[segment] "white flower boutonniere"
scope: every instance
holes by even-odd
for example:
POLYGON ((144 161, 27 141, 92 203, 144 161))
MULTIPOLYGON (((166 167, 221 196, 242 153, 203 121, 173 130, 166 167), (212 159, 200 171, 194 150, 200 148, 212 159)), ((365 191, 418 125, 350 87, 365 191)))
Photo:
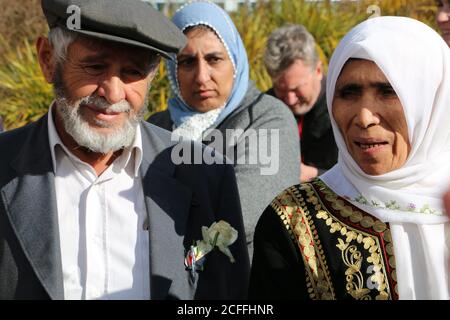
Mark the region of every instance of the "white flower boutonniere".
POLYGON ((209 252, 217 246, 219 250, 229 257, 230 261, 234 264, 235 260, 231 252, 228 247, 236 241, 238 234, 236 230, 228 223, 222 220, 218 222, 215 222, 208 228, 203 225, 202 230, 203 241, 197 241, 197 245, 200 246, 209 252))
POLYGON ((187 253, 185 260, 185 265, 191 272, 192 280, 195 280, 195 272, 203 270, 203 265, 206 255, 216 247, 223 253, 229 257, 231 263, 235 262, 233 255, 228 247, 234 243, 238 236, 238 231, 225 221, 221 220, 221 221, 213 223, 209 228, 205 226, 202 227, 202 232, 203 240, 196 240, 196 246, 191 246, 189 251, 187 253))

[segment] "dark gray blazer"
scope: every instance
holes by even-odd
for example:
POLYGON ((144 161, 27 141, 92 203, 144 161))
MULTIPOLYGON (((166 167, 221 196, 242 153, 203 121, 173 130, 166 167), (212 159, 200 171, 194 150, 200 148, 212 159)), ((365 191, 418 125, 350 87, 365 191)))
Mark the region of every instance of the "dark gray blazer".
MULTIPOLYGON (((238 299, 246 297, 249 272, 249 260, 247 252, 241 211, 233 168, 229 165, 193 165, 185 164, 175 165, 171 160, 171 148, 174 144, 170 138, 170 133, 147 123, 141 125, 144 152, 141 172, 149 220, 151 299, 238 299), (185 250, 196 240, 202 240, 201 227, 222 219, 230 223, 239 233, 238 239, 230 248, 236 260, 233 265, 222 252, 214 251, 207 255, 204 270, 200 272, 196 282, 192 283, 184 265, 185 250)), ((64 295, 54 179, 54 175, 48 138, 47 115, 35 123, 0 135, 0 299, 63 299, 64 295)), ((193 148, 203 148, 200 144, 188 143, 193 148)))
MULTIPOLYGON (((243 138, 250 130, 271 129, 279 130, 279 139, 278 143, 279 153, 279 171, 273 175, 261 175, 261 164, 241 164, 237 161, 233 161, 240 195, 249 252, 251 259, 253 251, 253 237, 256 224, 262 213, 275 197, 286 188, 300 182, 300 151, 298 131, 295 119, 291 111, 279 100, 271 96, 261 93, 250 81, 247 92, 239 107, 215 127, 225 135, 227 129, 241 129, 243 133, 236 142, 231 143, 229 147, 236 155, 238 149, 243 148, 248 155, 249 148, 248 139, 243 138)), ((155 114, 148 119, 149 122, 168 130, 172 130, 173 123, 167 110, 155 114)), ((208 135, 203 142, 209 144, 208 135)), ((274 152, 269 145, 268 154, 274 152)))

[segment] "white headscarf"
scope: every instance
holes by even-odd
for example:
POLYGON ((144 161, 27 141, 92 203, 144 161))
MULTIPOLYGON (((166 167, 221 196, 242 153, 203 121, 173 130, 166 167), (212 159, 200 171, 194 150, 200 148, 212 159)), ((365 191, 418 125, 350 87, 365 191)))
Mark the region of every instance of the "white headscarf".
POLYGON ((449 233, 445 228, 448 218, 442 215, 442 194, 450 183, 450 49, 436 32, 421 22, 409 18, 399 17, 378 17, 363 22, 350 31, 340 43, 331 60, 327 80, 327 102, 330 115, 332 115, 332 103, 337 79, 344 65, 349 58, 360 58, 373 61, 383 72, 397 94, 403 107, 408 127, 408 132, 411 151, 404 165, 398 169, 379 176, 372 176, 364 173, 350 155, 335 120, 331 117, 334 134, 339 150, 338 164, 321 178, 331 189, 341 196, 351 198, 354 205, 385 222, 389 222, 395 254, 398 291, 400 299, 450 299, 449 282, 448 249, 444 242, 449 233))
POLYGON ((415 223, 441 223, 447 219, 443 217, 442 198, 443 191, 450 185, 450 51, 447 45, 435 31, 419 21, 404 17, 378 17, 363 22, 350 31, 342 40, 331 58, 327 80, 327 102, 330 115, 332 115, 332 104, 336 82, 345 63, 351 58, 359 58, 374 61, 385 75, 397 94, 403 107, 408 129, 411 150, 405 164, 400 168, 382 175, 374 176, 364 173, 350 155, 340 131, 333 117, 330 117, 339 153, 338 164, 322 178, 339 195, 351 198, 355 205, 385 221, 398 220, 415 223))

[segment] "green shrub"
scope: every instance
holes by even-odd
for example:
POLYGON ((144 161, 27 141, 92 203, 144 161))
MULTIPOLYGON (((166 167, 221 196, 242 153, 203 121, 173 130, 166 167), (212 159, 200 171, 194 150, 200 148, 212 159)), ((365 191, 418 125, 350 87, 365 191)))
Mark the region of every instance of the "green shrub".
POLYGON ((46 33, 48 29, 45 18, 42 12, 40 4, 42 0, 0 0, 0 31, 1 37, 8 43, 7 47, 0 46, 0 57, 2 57, 8 47, 11 46, 21 45, 24 40, 34 41, 37 37, 46 33))
MULTIPOLYGON (((434 27, 435 0, 361 0, 357 2, 343 0, 338 3, 327 0, 320 2, 310 2, 303 0, 283 0, 279 2, 274 0, 264 1, 260 0, 253 8, 242 6, 232 17, 241 35, 247 50, 250 66, 250 76, 261 90, 267 90, 271 85, 271 80, 265 70, 262 59, 267 37, 274 29, 288 23, 297 23, 304 24, 316 39, 321 58, 326 67, 331 55, 338 42, 351 28, 371 15, 366 9, 371 5, 379 5, 381 15, 394 15, 409 16, 420 20, 434 27)), ((3 38, 0 48, 0 113, 5 119, 5 126, 9 129, 21 126, 38 118, 46 112, 52 100, 52 89, 45 81, 39 69, 33 43, 37 36, 46 33, 45 21, 40 10, 39 0, 0 0, 0 6, 7 9, 0 13, 0 28, 3 38), (29 4, 25 10, 23 3, 29 4)), ((161 64, 158 73, 150 91, 149 114, 166 109, 169 92, 170 92, 164 64, 161 64)))
POLYGON ((52 99, 52 90, 51 86, 47 84, 42 74, 38 63, 36 51, 32 45, 28 41, 24 41, 23 44, 15 48, 7 47, 7 52, 2 58, 2 63, 0 69, 0 114, 4 119, 5 127, 9 129, 19 127, 37 119, 48 110, 48 107, 52 99))

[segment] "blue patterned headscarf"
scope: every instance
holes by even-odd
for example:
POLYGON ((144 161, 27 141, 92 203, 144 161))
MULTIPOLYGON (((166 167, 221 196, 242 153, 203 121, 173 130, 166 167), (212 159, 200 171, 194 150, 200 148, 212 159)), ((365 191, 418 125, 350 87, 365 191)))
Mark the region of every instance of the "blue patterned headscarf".
MULTIPOLYGON (((192 26, 204 25, 213 29, 224 45, 232 62, 234 69, 234 81, 231 93, 223 109, 218 117, 211 127, 215 127, 232 112, 237 108, 243 99, 247 90, 249 78, 249 66, 246 51, 241 38, 234 24, 231 19, 225 11, 215 4, 210 2, 194 2, 186 5, 177 11, 171 21, 182 31, 192 26)), ((175 97, 169 100, 169 111, 173 122, 177 128, 189 118, 200 113, 186 104, 181 96, 177 74, 177 64, 171 61, 167 61, 168 70, 170 83, 175 97)))

